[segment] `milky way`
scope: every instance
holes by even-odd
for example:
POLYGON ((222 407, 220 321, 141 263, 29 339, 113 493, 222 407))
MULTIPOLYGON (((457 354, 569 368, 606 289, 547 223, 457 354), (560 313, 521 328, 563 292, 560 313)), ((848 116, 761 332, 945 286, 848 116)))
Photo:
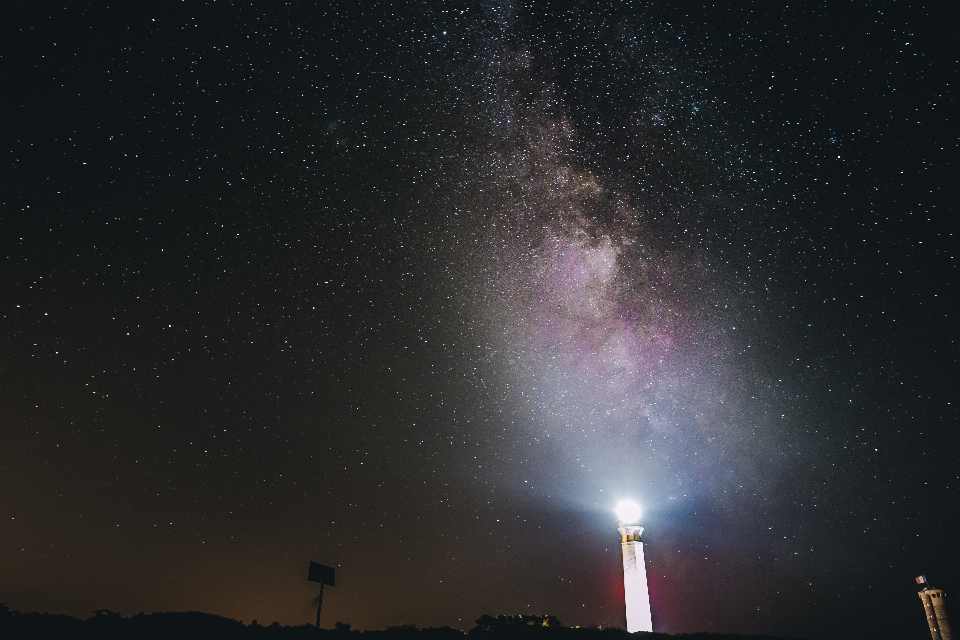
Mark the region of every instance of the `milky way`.
MULTIPOLYGON (((743 487, 766 443, 780 434, 756 437, 757 424, 746 422, 729 400, 740 391, 731 387, 745 363, 732 355, 736 316, 730 308, 729 264, 712 254, 715 241, 704 228, 694 235, 679 225, 698 224, 695 217, 726 217, 714 185, 700 184, 700 193, 677 198, 675 184, 704 177, 691 154, 668 143, 672 136, 685 136, 701 142, 699 119, 680 131, 664 131, 665 124, 679 124, 670 107, 697 114, 706 87, 674 89, 690 82, 705 84, 696 73, 683 74, 660 58, 657 70, 624 54, 616 71, 637 84, 627 90, 636 104, 654 106, 627 113, 603 113, 601 140, 610 141, 612 130, 623 129, 612 157, 591 152, 557 84, 542 80, 543 69, 557 66, 556 54, 505 46, 485 51, 478 64, 487 143, 475 170, 480 177, 471 198, 459 213, 470 221, 458 244, 467 269, 459 276, 474 295, 471 310, 494 347, 494 367, 507 371, 518 416, 512 437, 548 441, 563 457, 565 500, 603 511, 617 495, 635 492, 652 502, 743 487), (607 165, 627 162, 631 154, 642 158, 613 173, 607 165)), ((624 48, 644 48, 643 38, 631 38, 624 48)), ((734 197, 752 199, 746 189, 734 197)), ((776 472, 764 467, 769 481, 776 472)))

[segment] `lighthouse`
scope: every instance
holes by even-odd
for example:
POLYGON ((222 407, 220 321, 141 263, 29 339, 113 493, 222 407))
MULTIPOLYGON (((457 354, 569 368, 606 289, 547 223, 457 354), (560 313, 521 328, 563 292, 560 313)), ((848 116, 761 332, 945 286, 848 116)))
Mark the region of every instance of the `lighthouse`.
POLYGON ((947 617, 944 600, 944 592, 940 589, 929 586, 925 576, 918 576, 915 581, 924 587, 917 593, 923 603, 932 640, 952 640, 952 631, 947 617))
POLYGON ((616 512, 620 521, 619 528, 623 559, 625 604, 627 631, 631 633, 639 631, 652 632, 652 622, 649 596, 641 535, 643 530, 639 523, 641 512, 638 503, 629 500, 618 503, 616 512))

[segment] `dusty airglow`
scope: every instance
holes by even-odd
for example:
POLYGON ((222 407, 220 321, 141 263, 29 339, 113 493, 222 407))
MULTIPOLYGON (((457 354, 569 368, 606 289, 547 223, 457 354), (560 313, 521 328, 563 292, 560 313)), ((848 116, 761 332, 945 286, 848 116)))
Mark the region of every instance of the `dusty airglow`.
POLYGON ((638 503, 632 500, 624 500, 617 503, 615 511, 617 516, 621 522, 626 524, 639 522, 641 514, 641 509, 638 503))

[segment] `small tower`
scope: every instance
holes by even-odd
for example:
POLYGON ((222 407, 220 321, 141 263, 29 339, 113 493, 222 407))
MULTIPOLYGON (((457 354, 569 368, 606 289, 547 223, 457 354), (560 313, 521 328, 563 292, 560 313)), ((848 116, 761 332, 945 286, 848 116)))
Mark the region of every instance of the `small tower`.
POLYGON ((946 613, 944 597, 944 592, 940 589, 930 587, 926 582, 925 576, 919 576, 916 581, 924 586, 918 593, 922 601, 931 635, 932 640, 952 640, 952 633, 946 613))
POLYGON ((652 632, 652 619, 641 535, 644 528, 637 523, 640 517, 640 508, 634 501, 620 502, 617 508, 617 514, 622 521, 619 525, 623 559, 625 602, 627 629, 630 633, 641 631, 652 632))

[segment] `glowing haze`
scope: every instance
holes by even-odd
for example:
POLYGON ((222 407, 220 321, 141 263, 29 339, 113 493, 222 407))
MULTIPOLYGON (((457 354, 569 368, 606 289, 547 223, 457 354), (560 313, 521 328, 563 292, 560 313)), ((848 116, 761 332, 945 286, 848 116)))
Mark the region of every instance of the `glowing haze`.
MULTIPOLYGON (((493 349, 490 365, 507 377, 511 403, 522 419, 512 425, 561 456, 564 479, 550 482, 569 502, 600 510, 612 492, 628 491, 652 503, 688 493, 704 474, 711 476, 711 491, 724 484, 718 469, 729 464, 731 455, 754 457, 759 451, 734 452, 725 440, 740 427, 721 417, 725 395, 737 389, 722 389, 724 381, 737 377, 724 355, 732 350, 730 336, 736 326, 727 287, 716 284, 729 278, 711 257, 710 238, 690 238, 684 220, 705 208, 705 202, 681 200, 665 192, 657 173, 668 167, 680 176, 692 170, 684 154, 657 140, 664 119, 673 118, 667 99, 636 115, 626 127, 630 145, 618 159, 629 166, 628 174, 613 175, 592 169, 581 151, 587 144, 554 83, 542 81, 535 71, 537 64, 549 64, 532 51, 505 46, 486 52, 490 58, 478 70, 487 144, 475 167, 476 180, 456 204, 453 245, 464 269, 458 276, 470 300, 471 314, 493 349)), ((693 100, 674 91, 679 79, 662 76, 638 63, 632 73, 659 84, 676 99, 693 100)))

